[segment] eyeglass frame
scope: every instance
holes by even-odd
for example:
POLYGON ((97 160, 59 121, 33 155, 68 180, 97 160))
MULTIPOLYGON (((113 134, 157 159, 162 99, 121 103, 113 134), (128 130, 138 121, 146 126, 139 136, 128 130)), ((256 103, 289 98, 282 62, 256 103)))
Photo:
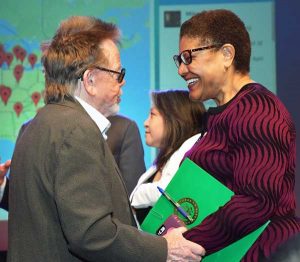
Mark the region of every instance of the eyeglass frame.
MULTIPOLYGON (((118 74, 118 78, 117 79, 118 83, 122 83, 122 82, 124 78, 126 73, 126 69, 125 68, 121 68, 121 71, 120 72, 113 70, 102 67, 96 66, 93 67, 93 68, 103 71, 111 73, 118 74)), ((83 80, 83 75, 79 78, 82 80, 83 80)))
POLYGON ((192 63, 192 53, 198 51, 206 50, 222 46, 222 44, 215 44, 207 46, 197 48, 184 50, 178 55, 174 55, 173 58, 174 62, 178 69, 180 67, 181 63, 185 63, 183 64, 188 65, 192 63), (183 62, 185 61, 181 58, 183 54, 184 52, 188 52, 190 59, 191 57, 190 62, 183 62), (180 62, 179 60, 180 57, 180 62))

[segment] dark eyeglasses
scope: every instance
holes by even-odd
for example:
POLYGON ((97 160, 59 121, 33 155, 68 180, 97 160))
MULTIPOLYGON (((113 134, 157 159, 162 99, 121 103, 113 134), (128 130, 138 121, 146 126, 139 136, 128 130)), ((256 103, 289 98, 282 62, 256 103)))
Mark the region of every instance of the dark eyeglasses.
MULTIPOLYGON (((127 69, 123 68, 122 67, 121 72, 116 71, 101 67, 96 66, 93 68, 97 68, 96 69, 111 73, 116 74, 118 74, 118 78, 117 79, 118 83, 121 83, 123 80, 125 76, 126 70, 127 69)), ((79 78, 82 80, 83 80, 83 75, 79 78)))
POLYGON ((98 67, 94 67, 100 70, 116 74, 118 74, 118 78, 117 79, 118 83, 121 83, 123 80, 125 76, 126 70, 127 69, 123 68, 122 67, 121 72, 116 71, 96 66, 98 67))
POLYGON ((192 49, 182 51, 179 55, 175 55, 174 54, 173 59, 178 69, 182 62, 186 65, 187 65, 191 64, 192 60, 192 54, 193 52, 205 50, 215 48, 221 46, 220 44, 216 44, 208 46, 192 49))

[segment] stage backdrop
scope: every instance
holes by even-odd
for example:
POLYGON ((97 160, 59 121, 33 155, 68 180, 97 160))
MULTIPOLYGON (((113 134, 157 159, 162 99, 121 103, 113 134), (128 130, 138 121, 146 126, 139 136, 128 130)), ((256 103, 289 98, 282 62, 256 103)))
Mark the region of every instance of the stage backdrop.
MULTIPOLYGON (((148 167, 155 156, 155 152, 145 145, 143 123, 147 116, 150 105, 149 98, 149 91, 154 90, 174 88, 185 88, 185 83, 178 77, 176 68, 172 60, 172 55, 178 52, 178 34, 180 24, 196 12, 206 9, 215 8, 228 8, 238 13, 245 22, 251 36, 253 47, 253 53, 251 63, 251 75, 255 80, 264 84, 281 97, 291 112, 295 120, 299 135, 299 79, 297 75, 300 71, 298 50, 299 46, 299 18, 296 10, 299 10, 299 0, 261 0, 253 1, 241 0, 237 1, 229 0, 188 0, 184 1, 174 0, 134 0, 130 1, 116 0, 112 1, 46 0, 7 1, 0 1, 0 152, 1 162, 11 158, 13 152, 15 140, 21 125, 36 114, 37 110, 43 106, 42 93, 44 82, 40 60, 41 56, 40 42, 50 39, 61 21, 71 15, 89 15, 98 17, 118 24, 123 34, 121 52, 122 65, 127 69, 126 76, 126 84, 123 88, 124 93, 121 105, 121 113, 133 119, 137 122, 141 132, 145 150, 145 159, 148 167)), ((0 220, 7 217, 7 213, 0 213, 0 220)), ((299 177, 299 153, 297 163, 299 177)), ((300 198, 300 190, 298 185, 298 198, 300 198)), ((299 138, 297 144, 299 149, 299 138)))

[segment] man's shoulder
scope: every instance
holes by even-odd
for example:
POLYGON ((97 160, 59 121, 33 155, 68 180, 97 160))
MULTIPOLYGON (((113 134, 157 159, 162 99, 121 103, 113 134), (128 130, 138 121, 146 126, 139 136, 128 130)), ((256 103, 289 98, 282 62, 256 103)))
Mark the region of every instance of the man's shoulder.
POLYGON ((107 132, 107 142, 111 149, 114 154, 116 154, 120 151, 123 144, 124 143, 128 143, 128 141, 130 141, 139 139, 139 131, 136 123, 132 120, 124 116, 120 115, 116 115, 108 117, 108 119, 111 123, 111 125, 107 132))
POLYGON ((125 135, 127 134, 131 136, 131 135, 135 136, 140 133, 137 125, 135 121, 128 118, 124 116, 120 115, 115 115, 113 116, 109 116, 108 119, 110 121, 111 125, 107 133, 108 136, 113 136, 117 134, 118 136, 122 134, 125 135))
POLYGON ((68 101, 64 101, 57 103, 52 103, 48 104, 41 110, 41 114, 46 118, 50 118, 57 119, 57 121, 62 121, 65 119, 73 120, 71 121, 61 122, 61 124, 67 123, 71 124, 73 123, 74 124, 80 121, 90 121, 92 124, 92 119, 89 117, 87 113, 79 103, 75 101, 71 101, 67 100, 68 101))
POLYGON ((115 125, 122 126, 136 125, 135 121, 132 120, 125 116, 118 114, 119 115, 115 115, 107 117, 109 121, 110 121, 112 126, 117 126, 115 125))
POLYGON ((51 103, 42 108, 28 126, 34 128, 43 129, 45 133, 50 132, 48 135, 53 134, 65 137, 67 134, 76 130, 83 130, 87 134, 96 133, 96 135, 99 135, 99 129, 91 118, 82 107, 78 102, 63 101, 59 103, 51 103))

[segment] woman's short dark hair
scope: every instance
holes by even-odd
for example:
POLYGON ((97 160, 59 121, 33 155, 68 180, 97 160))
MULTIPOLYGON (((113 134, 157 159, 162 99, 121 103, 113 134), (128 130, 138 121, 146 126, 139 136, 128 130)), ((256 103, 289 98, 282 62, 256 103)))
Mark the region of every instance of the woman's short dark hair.
POLYGON ((163 117, 165 126, 164 134, 164 138, 162 142, 162 146, 155 161, 154 162, 158 169, 162 168, 166 163, 174 152, 183 144, 185 140, 198 133, 202 130, 202 118, 205 111, 204 105, 198 101, 191 101, 189 97, 189 92, 184 90, 168 90, 166 91, 158 91, 152 93, 152 99, 153 105, 163 117))
POLYGON ((227 44, 232 44, 235 49, 234 65, 236 70, 242 73, 248 73, 250 70, 250 66, 251 46, 249 34, 243 22, 236 14, 231 11, 222 9, 215 10, 203 11, 193 16, 182 24, 180 31, 180 39, 184 36, 194 38, 198 38, 200 45, 218 44, 222 45, 227 44))

